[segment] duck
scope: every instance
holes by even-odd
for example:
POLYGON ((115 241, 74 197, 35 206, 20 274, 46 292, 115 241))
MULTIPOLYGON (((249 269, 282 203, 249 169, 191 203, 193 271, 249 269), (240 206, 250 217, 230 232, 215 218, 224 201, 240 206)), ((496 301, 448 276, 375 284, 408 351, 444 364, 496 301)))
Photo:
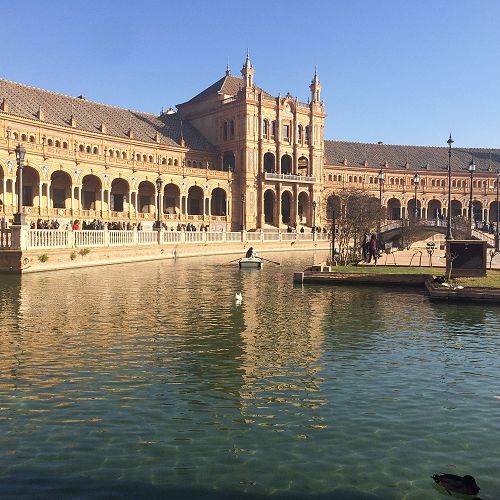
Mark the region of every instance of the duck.
POLYGON ((235 298, 237 302, 241 302, 243 299, 242 293, 241 292, 237 292, 239 293, 236 293, 235 298))
POLYGON ((480 490, 474 478, 469 475, 461 476, 445 473, 435 474, 432 477, 436 484, 442 486, 451 496, 451 492, 467 495, 476 495, 480 490))

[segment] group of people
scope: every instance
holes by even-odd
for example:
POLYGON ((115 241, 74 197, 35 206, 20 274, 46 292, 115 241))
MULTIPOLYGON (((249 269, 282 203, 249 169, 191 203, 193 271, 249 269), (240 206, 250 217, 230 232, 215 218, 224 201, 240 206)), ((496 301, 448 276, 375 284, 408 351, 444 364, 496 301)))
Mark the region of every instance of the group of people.
MULTIPOLYGON (((180 224, 180 222, 177 226, 177 231, 184 231, 195 232, 198 230, 196 226, 195 225, 191 223, 185 224, 180 224)), ((202 223, 199 227, 199 231, 204 232, 202 231, 208 232, 209 230, 209 225, 206 225, 202 223)), ((169 230, 168 226, 165 224, 163 224, 164 229, 168 231, 169 230)), ((170 229, 172 231, 174 230, 173 225, 170 229)))
POLYGON ((488 221, 483 221, 481 226, 481 222, 476 220, 475 223, 475 229, 479 230, 493 234, 495 232, 496 228, 494 223, 490 221, 488 225, 488 221))

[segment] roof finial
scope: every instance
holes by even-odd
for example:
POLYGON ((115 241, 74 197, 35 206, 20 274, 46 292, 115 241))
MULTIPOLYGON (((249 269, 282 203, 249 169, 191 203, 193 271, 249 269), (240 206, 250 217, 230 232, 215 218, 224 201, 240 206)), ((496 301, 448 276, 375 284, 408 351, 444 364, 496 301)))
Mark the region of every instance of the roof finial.
POLYGON ((319 83, 319 79, 317 71, 317 65, 315 65, 313 81, 313 83, 317 84, 319 83))
POLYGON ((231 76, 231 72, 229 62, 228 62, 226 66, 226 76, 231 76))
POLYGON ((247 48, 246 56, 245 67, 248 68, 252 68, 252 65, 250 60, 249 49, 247 48))

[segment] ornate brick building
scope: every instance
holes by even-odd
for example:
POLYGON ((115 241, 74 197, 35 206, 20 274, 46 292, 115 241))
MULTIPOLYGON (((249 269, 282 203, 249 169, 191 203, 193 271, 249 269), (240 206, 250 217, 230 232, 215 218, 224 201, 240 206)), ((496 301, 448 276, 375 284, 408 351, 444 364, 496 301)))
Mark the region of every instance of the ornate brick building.
MULTIPOLYGON (((213 230, 265 229, 297 224, 322 225, 327 217, 328 199, 341 189, 353 187, 369 191, 378 198, 380 194, 379 171, 384 171, 382 199, 389 219, 404 217, 414 209, 414 175, 418 170, 417 208, 424 217, 446 216, 448 149, 442 148, 324 141, 325 108, 321 98, 321 85, 316 71, 310 85, 310 96, 306 104, 288 95, 273 97, 254 83, 254 70, 248 54, 239 77, 233 76, 228 68, 222 78, 188 101, 157 116, 92 102, 83 96, 72 97, 0 79, 0 215, 10 220, 17 209, 15 147, 22 142, 27 150, 23 181, 23 206, 28 219, 97 219, 140 222, 155 221, 158 201, 162 220, 169 226, 190 222, 207 225, 213 230), (157 178, 162 184, 157 193, 157 178)), ((467 215, 470 179, 467 167, 472 157, 476 165, 474 180, 474 212, 477 219, 496 220, 496 201, 497 172, 500 168, 500 149, 454 149, 452 157, 452 215, 467 215)))

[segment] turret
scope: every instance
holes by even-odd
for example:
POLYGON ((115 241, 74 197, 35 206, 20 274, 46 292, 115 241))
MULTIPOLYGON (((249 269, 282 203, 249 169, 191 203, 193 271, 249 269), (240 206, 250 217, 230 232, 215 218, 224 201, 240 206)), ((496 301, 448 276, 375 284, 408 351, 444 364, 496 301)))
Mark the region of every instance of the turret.
POLYGON ((315 69, 314 76, 309 87, 311 91, 311 97, 312 95, 311 101, 314 102, 318 102, 318 104, 321 100, 321 86, 317 72, 317 68, 315 65, 315 69))
POLYGON ((243 77, 244 82, 244 86, 245 88, 249 88, 253 87, 253 80, 254 70, 250 60, 250 58, 248 50, 247 49, 247 53, 245 63, 241 71, 241 73, 243 77))

